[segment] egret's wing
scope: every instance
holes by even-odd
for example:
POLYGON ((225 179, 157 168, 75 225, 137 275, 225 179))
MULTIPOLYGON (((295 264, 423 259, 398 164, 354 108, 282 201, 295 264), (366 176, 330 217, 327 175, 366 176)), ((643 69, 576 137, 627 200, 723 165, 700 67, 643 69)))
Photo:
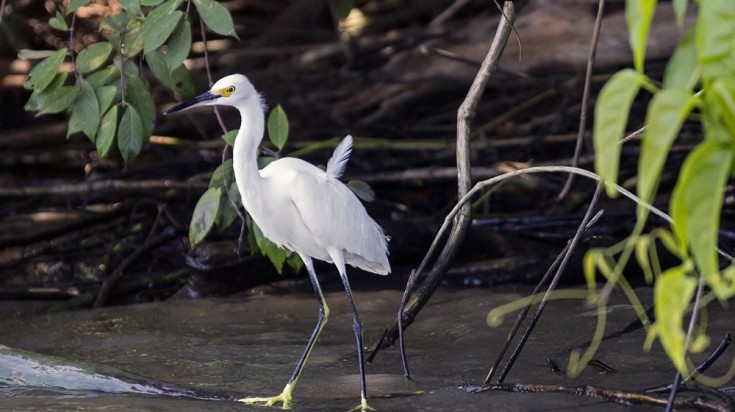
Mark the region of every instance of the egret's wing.
POLYGON ((326 174, 335 178, 339 178, 344 174, 352 149, 353 139, 351 135, 347 135, 339 144, 335 149, 334 153, 327 163, 327 167, 326 174))
POLYGON ((325 247, 333 247, 343 250, 349 254, 347 263, 378 273, 385 274, 391 271, 387 258, 387 240, 378 224, 368 215, 364 207, 347 186, 328 176, 323 171, 299 159, 285 158, 277 161, 283 172, 288 168, 288 173, 280 173, 282 180, 278 186, 283 195, 287 196, 293 204, 303 223, 309 230, 309 240, 325 247), (348 259, 353 255, 360 258, 358 262, 348 259))

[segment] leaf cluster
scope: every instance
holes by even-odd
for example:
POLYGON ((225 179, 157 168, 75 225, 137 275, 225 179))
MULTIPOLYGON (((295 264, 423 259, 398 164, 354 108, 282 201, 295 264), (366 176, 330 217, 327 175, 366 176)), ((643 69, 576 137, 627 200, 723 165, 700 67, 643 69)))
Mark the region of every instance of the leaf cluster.
MULTIPOLYGON (((648 213, 647 209, 639 207, 636 231, 625 244, 617 261, 608 253, 599 250, 590 252, 585 267, 589 282, 594 282, 594 272, 599 271, 611 282, 620 282, 622 270, 632 250, 648 275, 649 281, 655 281, 654 294, 655 323, 649 328, 648 347, 656 337, 681 373, 689 371, 686 353, 705 349, 707 338, 699 335, 689 342, 683 327, 683 319, 697 288, 697 276, 702 276, 715 297, 723 302, 735 295, 735 265, 720 270, 717 245, 724 186, 735 169, 735 2, 706 0, 699 1, 696 25, 683 35, 666 68, 662 84, 657 84, 644 73, 645 52, 648 34, 657 4, 657 0, 627 0, 626 11, 635 69, 625 69, 615 74, 602 89, 596 106, 593 138, 596 156, 595 169, 605 181, 616 183, 623 140, 632 103, 642 88, 654 95, 648 107, 637 173, 637 194, 644 202, 651 203, 655 197, 666 158, 685 121, 701 122, 705 137, 686 158, 669 202, 669 208, 673 221, 670 234, 641 235, 648 213), (661 272, 654 246, 656 239, 682 260, 680 265, 661 272)), ((688 5, 686 0, 672 2, 678 23, 682 25, 688 5)), ((613 197, 616 191, 612 190, 607 193, 613 197)))
MULTIPOLYGON (((194 88, 190 75, 183 63, 190 53, 192 39, 189 9, 183 0, 119 0, 120 11, 108 15, 99 23, 97 28, 103 40, 88 45, 75 55, 72 46, 56 51, 37 51, 21 53, 21 57, 44 57, 31 71, 23 86, 33 92, 24 108, 39 115, 67 112, 69 116, 67 136, 81 132, 95 144, 99 157, 106 157, 116 146, 127 165, 135 159, 154 129, 156 118, 156 109, 150 87, 140 71, 145 67, 164 85, 173 92, 186 96, 193 96, 194 88), (65 60, 72 60, 72 71, 62 70, 65 60)), ((195 9, 207 27, 218 34, 236 37, 232 17, 225 7, 215 0, 193 0, 195 9)), ((78 9, 87 5, 90 0, 71 0, 64 13, 58 12, 48 20, 53 29, 70 33, 71 43, 73 26, 80 17, 75 14, 78 9)))

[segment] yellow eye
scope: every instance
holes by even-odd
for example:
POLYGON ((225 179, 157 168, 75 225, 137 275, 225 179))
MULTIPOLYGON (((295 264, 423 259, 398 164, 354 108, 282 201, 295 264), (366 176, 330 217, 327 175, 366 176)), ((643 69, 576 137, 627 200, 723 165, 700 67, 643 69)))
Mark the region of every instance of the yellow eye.
POLYGON ((234 86, 230 86, 221 90, 221 94, 225 97, 228 97, 234 93, 236 89, 234 86))

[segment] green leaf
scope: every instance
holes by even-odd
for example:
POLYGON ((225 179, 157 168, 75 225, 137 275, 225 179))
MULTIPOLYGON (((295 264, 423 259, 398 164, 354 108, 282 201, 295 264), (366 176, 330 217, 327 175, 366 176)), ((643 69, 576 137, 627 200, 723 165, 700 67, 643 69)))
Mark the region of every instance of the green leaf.
POLYGON ((102 117, 97 134, 95 143, 99 158, 103 158, 107 156, 113 144, 116 130, 117 130, 118 114, 118 106, 114 106, 102 117))
POLYGON ((130 21, 130 17, 125 13, 117 13, 106 16, 100 24, 100 30, 104 29, 119 33, 125 31, 130 21))
POLYGON ((721 283, 717 254, 718 231, 720 220, 720 214, 724 196, 723 189, 732 167, 733 159, 733 151, 731 145, 724 145, 712 140, 705 140, 688 155, 681 169, 677 183, 672 193, 670 204, 670 209, 674 224, 674 230, 684 248, 688 247, 699 269, 715 293, 719 293, 717 288, 721 283))
POLYGON ((677 25, 680 27, 683 27, 684 21, 686 14, 688 4, 688 0, 673 0, 673 6, 676 18, 677 25))
POLYGON ((91 0, 70 0, 69 4, 66 11, 66 15, 68 15, 76 11, 79 7, 86 6, 89 2, 91 0))
POLYGON ((100 114, 99 105, 95 91, 84 79, 79 78, 78 82, 81 92, 72 109, 68 126, 67 137, 76 132, 81 131, 89 138, 91 142, 94 142, 96 133, 100 119, 100 114))
POLYGON ((144 132, 146 136, 150 135, 155 123, 157 111, 150 89, 146 83, 139 77, 131 77, 128 79, 126 99, 133 106, 141 117, 144 128, 144 132))
POLYGON ((56 54, 59 50, 40 50, 24 49, 20 49, 17 54, 18 58, 22 60, 35 60, 44 59, 52 56, 56 54))
POLYGON ((70 107, 76 100, 80 93, 79 87, 75 86, 63 86, 50 92, 42 102, 42 106, 39 115, 59 113, 70 107))
MULTIPOLYGON (((595 169, 602 179, 611 183, 616 183, 617 179, 620 155, 622 147, 621 141, 626 130, 630 108, 639 90, 641 82, 641 75, 633 70, 625 69, 615 74, 603 87, 599 95, 595 108, 595 116, 593 134, 593 140, 595 152, 595 169)), ((611 187, 606 187, 608 197, 617 197, 617 191, 611 187)))
POLYGON ((98 42, 100 43, 95 43, 88 46, 80 52, 75 61, 77 71, 83 74, 88 73, 100 67, 108 58, 112 50, 112 45, 108 42, 98 42))
POLYGON ((224 163, 217 167, 213 173, 208 186, 210 188, 224 188, 226 182, 228 188, 234 181, 235 183, 234 173, 232 165, 232 159, 227 159, 224 163))
POLYGON ((354 194, 361 199, 366 202, 373 202, 375 199, 375 193, 367 182, 360 180, 350 180, 347 185, 354 194))
POLYGON ((289 123, 285 111, 279 103, 271 112, 268 118, 267 123, 269 137, 272 143, 280 150, 282 149, 288 139, 289 131, 289 123))
POLYGON ((156 78, 169 88, 172 83, 171 77, 166 63, 164 54, 161 51, 156 50, 145 53, 146 62, 156 78))
POLYGON ((234 129, 227 132, 223 135, 221 137, 228 145, 233 146, 238 132, 239 132, 239 129, 234 129))
POLYGON ((698 66, 696 53, 695 33, 693 29, 686 32, 682 37, 676 49, 670 59, 665 69, 663 82, 664 88, 677 87, 686 88, 690 88, 694 86, 692 77, 693 77, 698 66))
POLYGON ((170 71, 163 53, 157 50, 145 53, 146 62, 155 76, 165 85, 170 89, 185 96, 193 96, 194 92, 194 87, 189 74, 185 67, 182 65, 175 69, 170 71))
POLYGON ((732 78, 726 77, 722 77, 715 80, 712 85, 711 90, 718 105, 723 119, 730 131, 730 136, 735 136, 735 82, 732 78))
POLYGON ((214 0, 194 0, 194 3, 200 16, 208 28, 216 33, 226 36, 231 36, 239 40, 239 38, 235 31, 232 17, 228 10, 221 4, 214 0))
POLYGON ((657 2, 657 0, 626 0, 626 5, 625 9, 627 22, 629 30, 629 39, 634 58, 634 66, 638 72, 643 74, 647 41, 650 28, 657 2))
POLYGON ((120 121, 118 132, 118 147, 126 165, 131 163, 134 158, 138 155, 142 148, 143 142, 146 136, 141 118, 134 106, 127 106, 120 121))
POLYGON ((195 90, 194 85, 189 72, 182 63, 178 68, 173 69, 170 76, 173 83, 173 87, 171 87, 172 90, 179 93, 185 97, 193 97, 195 94, 195 90))
POLYGON ((172 35, 168 44, 168 49, 166 55, 167 64, 170 69, 179 67, 184 61, 189 54, 191 46, 191 25, 188 19, 183 19, 178 25, 172 35))
POLYGON ((148 6, 148 7, 152 6, 156 6, 163 2, 163 0, 140 0, 140 4, 143 6, 148 6))
POLYGON ((92 74, 86 78, 87 82, 94 88, 96 89, 109 84, 115 82, 119 81, 120 73, 116 67, 107 67, 92 74))
POLYGON ((286 261, 289 266, 295 271, 293 272, 299 273, 303 267, 304 265, 302 260, 300 256, 296 253, 290 253, 288 256, 286 261))
POLYGON ((57 10, 55 16, 50 19, 49 20, 49 24, 52 28, 63 31, 67 31, 68 30, 68 26, 63 15, 58 11, 57 10))
POLYGON ((125 40, 122 51, 125 56, 130 57, 136 56, 138 54, 144 49, 144 41, 142 35, 141 36, 142 23, 141 19, 136 19, 129 22, 126 33, 125 40))
POLYGON ((146 54, 151 51, 156 49, 165 43, 183 17, 184 13, 171 7, 170 2, 166 2, 152 10, 144 21, 140 34, 143 39, 144 45, 144 50, 146 54))
POLYGON ((216 189, 212 188, 207 190, 198 201, 195 207, 189 229, 189 241, 192 247, 199 244, 206 236, 214 226, 220 210, 220 204, 223 198, 221 188, 216 189))
POLYGON ((649 330, 649 335, 658 335, 662 346, 669 357, 677 368, 684 376, 688 375, 686 360, 686 350, 685 346, 686 334, 683 328, 683 320, 686 310, 695 291, 697 282, 694 278, 687 276, 687 268, 683 265, 666 270, 657 280, 654 287, 654 310, 656 321, 649 330))
POLYGON ((99 110, 99 117, 102 117, 107 111, 110 107, 114 101, 117 95, 118 89, 114 84, 109 86, 105 86, 99 87, 94 90, 97 98, 99 110))
POLYGON ((257 159, 258 168, 261 169, 265 168, 267 166, 271 163, 276 160, 276 158, 272 156, 259 156, 257 159))
MULTIPOLYGON (((689 91, 679 88, 670 88, 662 90, 655 95, 649 106, 646 121, 648 127, 643 137, 638 168, 638 179, 637 183, 638 195, 644 202, 651 203, 657 189, 659 178, 670 148, 682 125, 692 108, 692 102, 696 100, 689 91)), ((649 210, 639 205, 638 210, 639 219, 645 219, 649 210)))
POLYGON ((138 67, 138 64, 131 59, 124 59, 122 71, 125 77, 131 78, 136 77, 140 77, 140 71, 138 67))
POLYGON ((131 14, 142 15, 142 12, 140 7, 141 5, 139 0, 117 0, 118 3, 123 9, 131 14))
MULTIPOLYGON (((218 213, 217 219, 215 223, 221 229, 225 229, 231 225, 237 218, 238 214, 232 204, 225 195, 220 203, 220 209, 218 213)), ((234 182, 232 186, 236 187, 234 182)))
POLYGON ((735 36, 735 1, 704 1, 699 3, 699 11, 698 22, 696 26, 696 45, 699 63, 703 68, 703 77, 711 78, 726 74, 732 69, 729 65, 729 59, 731 55, 735 36))
POLYGON ((258 247, 262 254, 268 258, 277 270, 279 274, 282 273, 283 265, 287 256, 287 251, 284 249, 277 246, 271 241, 265 237, 261 230, 253 220, 251 229, 258 247))
POLYGON ((61 65, 68 51, 66 48, 62 48, 49 57, 40 62, 32 69, 23 85, 25 89, 29 90, 33 89, 38 90, 43 90, 50 85, 61 65))
POLYGON ((63 86, 68 76, 68 72, 62 72, 55 75, 50 85, 43 90, 35 89, 24 106, 25 111, 40 111, 49 94, 63 86))

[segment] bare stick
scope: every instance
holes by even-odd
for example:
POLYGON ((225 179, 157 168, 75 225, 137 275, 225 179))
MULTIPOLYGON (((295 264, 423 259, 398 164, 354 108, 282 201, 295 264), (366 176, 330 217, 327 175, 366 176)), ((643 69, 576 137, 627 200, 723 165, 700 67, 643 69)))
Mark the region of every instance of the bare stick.
POLYGON ((112 288, 122 277, 127 269, 139 261, 141 257, 165 243, 179 236, 184 231, 173 226, 170 226, 154 237, 150 239, 127 257, 112 273, 103 283, 97 295, 94 305, 95 309, 102 306, 106 303, 112 288))
MULTIPOLYGON (((496 66, 509 37, 515 17, 515 8, 512 1, 507 1, 504 6, 505 19, 501 18, 493 41, 478 73, 464 101, 458 110, 457 129, 457 172, 459 197, 464 197, 469 192, 471 185, 470 146, 470 122, 474 117, 477 106, 491 74, 496 66)), ((441 253, 436 259, 431 269, 419 286, 415 288, 415 282, 422 278, 424 268, 433 255, 433 250, 427 253, 416 272, 412 282, 407 285, 408 292, 404 295, 411 297, 402 300, 401 307, 405 309, 397 315, 408 323, 402 323, 402 327, 407 327, 432 295, 456 253, 470 223, 471 204, 465 203, 461 207, 441 253)), ((397 318, 385 331, 370 353, 369 360, 383 347, 388 346, 398 337, 397 318)), ((405 353, 401 352, 405 363, 405 353)))
MULTIPOLYGON (((591 81, 592 73, 601 25, 601 21, 604 13, 605 4, 605 0, 599 0, 598 5, 598 9, 595 24, 593 30, 591 43, 587 63, 583 95, 581 106, 580 117, 577 140, 572 164, 575 168, 578 164, 578 160, 581 153, 582 144, 587 122, 587 115, 589 103, 589 94, 591 86, 591 81)), ((563 199, 569 191, 573 182, 574 175, 570 174, 567 179, 565 184, 558 196, 559 200, 563 199)))
MULTIPOLYGON (((556 384, 534 384, 516 383, 514 384, 497 384, 485 386, 464 387, 469 392, 477 393, 489 391, 501 391, 523 393, 564 393, 576 396, 582 396, 601 400, 627 406, 640 405, 657 405, 662 406, 666 404, 666 399, 664 398, 644 393, 623 391, 592 386, 591 385, 571 386, 556 384)), ((676 400, 675 408, 683 410, 696 410, 724 412, 733 410, 731 403, 726 400, 720 401, 701 397, 681 398, 676 400)))

